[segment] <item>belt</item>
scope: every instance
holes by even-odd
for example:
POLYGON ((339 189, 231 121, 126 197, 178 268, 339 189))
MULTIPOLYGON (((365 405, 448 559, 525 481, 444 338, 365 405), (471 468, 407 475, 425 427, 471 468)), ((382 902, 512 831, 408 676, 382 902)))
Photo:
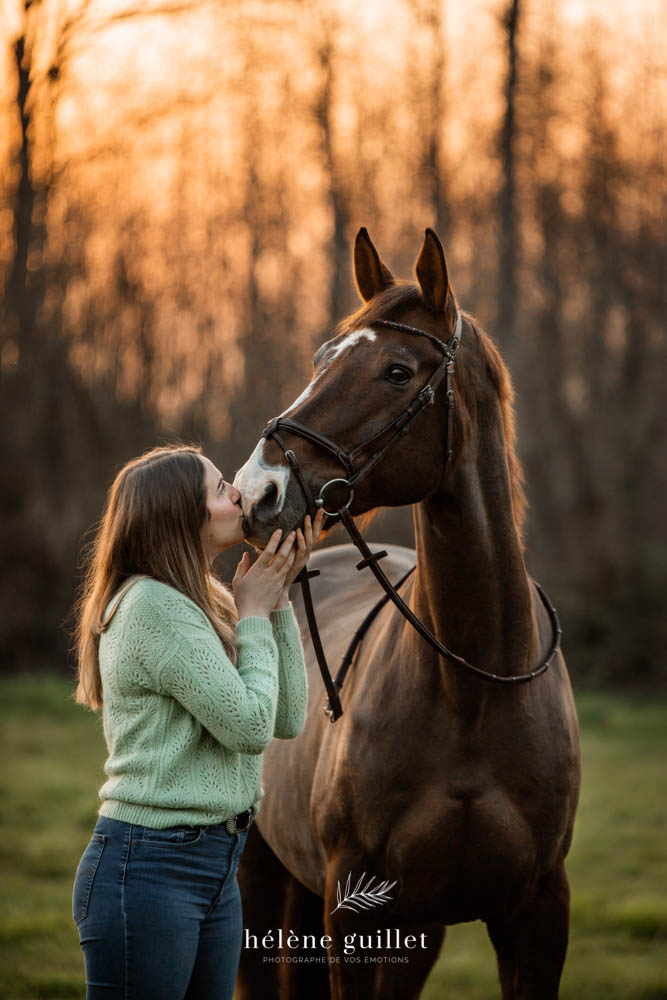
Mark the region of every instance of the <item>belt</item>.
POLYGON ((247 831, 250 827, 254 819, 254 813, 252 809, 248 809, 225 821, 225 827, 228 833, 232 834, 236 834, 247 831))

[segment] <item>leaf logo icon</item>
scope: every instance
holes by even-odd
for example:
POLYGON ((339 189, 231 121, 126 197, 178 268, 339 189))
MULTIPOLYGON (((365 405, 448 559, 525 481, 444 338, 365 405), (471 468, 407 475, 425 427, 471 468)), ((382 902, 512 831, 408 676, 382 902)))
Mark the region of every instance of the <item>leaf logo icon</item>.
POLYGON ((383 904, 394 898, 389 895, 389 890, 396 885, 397 881, 390 882, 384 881, 373 886, 375 876, 371 876, 367 884, 362 889, 362 885, 366 872, 362 874, 355 888, 351 892, 351 871, 347 878, 344 895, 341 890, 340 880, 337 884, 337 905, 331 914, 335 913, 339 909, 346 909, 357 913, 383 904))

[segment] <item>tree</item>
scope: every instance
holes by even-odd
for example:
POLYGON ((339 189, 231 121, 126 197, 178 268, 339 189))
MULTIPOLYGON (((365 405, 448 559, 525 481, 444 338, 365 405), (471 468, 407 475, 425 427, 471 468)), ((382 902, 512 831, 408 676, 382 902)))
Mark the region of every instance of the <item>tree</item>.
POLYGON ((445 50, 444 5, 443 0, 410 0, 409 4, 419 32, 414 53, 408 64, 408 76, 415 79, 416 94, 417 140, 420 145, 418 175, 420 189, 424 191, 426 203, 430 211, 431 223, 444 241, 449 240, 451 225, 450 197, 446 178, 444 155, 446 128, 445 79, 445 50))
POLYGON ((517 61, 517 48, 519 24, 519 0, 510 0, 502 20, 502 24, 506 38, 506 55, 507 59, 504 89, 504 115, 498 141, 498 148, 502 173, 498 202, 498 218, 500 229, 499 252, 498 329, 509 358, 513 357, 516 337, 518 294, 517 286, 518 234, 516 197, 517 94, 518 86, 517 61))

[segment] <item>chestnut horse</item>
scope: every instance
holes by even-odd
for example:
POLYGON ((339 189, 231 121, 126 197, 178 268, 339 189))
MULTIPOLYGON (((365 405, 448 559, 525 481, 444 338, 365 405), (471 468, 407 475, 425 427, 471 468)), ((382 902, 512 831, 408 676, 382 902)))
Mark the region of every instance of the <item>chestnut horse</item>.
MULTIPOLYGON (((322 710, 325 699, 300 603, 296 601, 309 667, 309 704, 306 725, 297 740, 272 742, 264 757, 265 796, 242 859, 240 875, 246 930, 237 997, 416 999, 438 955, 447 924, 484 920, 496 952, 503 1000, 548 1000, 557 996, 568 939, 569 891, 564 862, 571 840, 579 786, 579 745, 575 709, 565 664, 559 652, 549 670, 528 683, 491 684, 438 654, 388 602, 363 640, 341 693, 344 714, 333 726, 322 710), (362 906, 338 907, 343 893, 365 888, 370 877, 394 885, 362 906)), ((459 313, 439 239, 428 229, 416 267, 418 284, 396 283, 363 229, 355 245, 355 276, 364 304, 316 354, 313 380, 285 414, 350 450, 382 431, 415 397, 443 359, 437 345, 461 334, 453 383, 456 405, 449 421, 445 387, 355 490, 350 510, 354 517, 381 507, 413 504, 417 571, 401 586, 401 597, 436 636, 459 655, 488 672, 504 676, 527 674, 546 657, 553 642, 552 623, 524 565, 521 534, 524 499, 515 447, 511 383, 497 349, 469 315, 459 313), (428 333, 418 337, 403 325, 428 333)), ((338 662, 356 628, 382 592, 368 571, 356 572, 357 551, 347 544, 317 552, 310 563, 322 571, 312 588, 324 646, 331 664, 338 662)), ((301 522, 308 507, 304 490, 275 440, 263 438, 237 477, 251 540, 261 546, 277 526, 287 530, 301 522)), ((282 434, 297 457, 312 495, 344 473, 333 455, 287 430, 282 434)), ((413 551, 392 545, 382 568, 397 581, 416 558, 413 551)))

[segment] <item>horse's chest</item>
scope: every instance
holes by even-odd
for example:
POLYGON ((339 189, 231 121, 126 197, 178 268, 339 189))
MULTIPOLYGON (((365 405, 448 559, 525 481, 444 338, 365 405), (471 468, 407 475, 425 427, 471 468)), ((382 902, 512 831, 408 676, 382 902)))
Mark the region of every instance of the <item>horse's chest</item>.
MULTIPOLYGON (((400 803, 398 796, 388 799, 390 809, 384 812, 361 809, 349 818, 343 851, 357 857, 360 865, 375 874, 381 880, 398 881, 403 915, 413 912, 416 919, 432 919, 437 922, 452 923, 483 917, 490 907, 510 908, 536 879, 544 866, 540 839, 529 819, 501 788, 480 789, 474 783, 457 780, 446 788, 415 786, 412 801, 400 803)), ((329 857, 338 852, 335 846, 329 857)))
POLYGON ((539 838, 526 815, 500 787, 475 794, 460 786, 455 794, 448 795, 439 801, 433 795, 426 795, 399 817, 389 833, 386 850, 386 867, 403 873, 403 897, 406 908, 423 909, 426 898, 435 918, 450 922, 478 918, 493 899, 502 907, 514 900, 537 875, 541 866, 539 838))
POLYGON ((380 879, 400 880, 402 904, 423 916, 426 898, 434 919, 449 922, 478 918, 494 899, 498 906, 511 905, 550 863, 559 846, 566 824, 566 811, 538 765, 503 781, 497 770, 497 753, 482 752, 473 742, 462 748, 453 742, 437 741, 424 732, 420 748, 395 747, 351 748, 346 760, 338 758, 337 779, 324 793, 319 812, 321 837, 326 844, 330 830, 338 840, 341 829, 380 879))

